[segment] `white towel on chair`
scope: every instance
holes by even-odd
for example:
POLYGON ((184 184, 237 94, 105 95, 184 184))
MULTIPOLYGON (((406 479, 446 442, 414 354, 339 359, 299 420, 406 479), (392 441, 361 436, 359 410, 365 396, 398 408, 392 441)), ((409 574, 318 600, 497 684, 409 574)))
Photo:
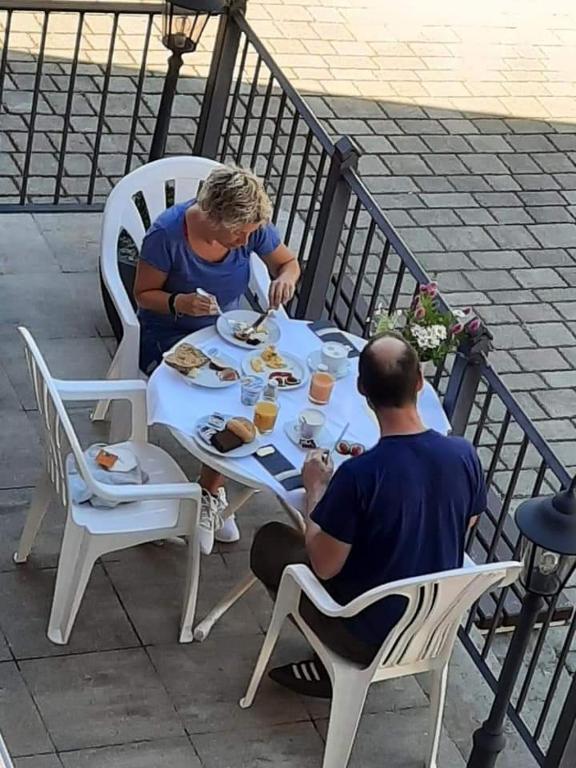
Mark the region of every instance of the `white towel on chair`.
MULTIPOLYGON (((106 484, 117 485, 140 485, 148 482, 148 476, 141 468, 138 460, 135 455, 136 466, 129 471, 121 472, 103 469, 95 460, 100 450, 105 449, 113 452, 114 446, 98 443, 91 446, 84 452, 91 474, 95 480, 106 484)), ((86 483, 78 471, 74 457, 71 453, 67 458, 67 471, 70 493, 74 503, 79 504, 87 502, 96 507, 112 508, 123 502, 110 502, 95 496, 89 489, 86 483)))

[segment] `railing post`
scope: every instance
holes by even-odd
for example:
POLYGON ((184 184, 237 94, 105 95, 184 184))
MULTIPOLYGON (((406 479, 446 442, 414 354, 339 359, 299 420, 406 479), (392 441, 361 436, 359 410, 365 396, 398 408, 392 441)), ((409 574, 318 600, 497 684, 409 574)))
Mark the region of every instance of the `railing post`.
POLYGON ((576 674, 572 680, 571 685, 564 704, 544 762, 544 768, 573 768, 576 763, 576 674))
POLYGON ((444 399, 444 408, 452 427, 452 434, 461 436, 465 434, 476 395, 481 379, 482 367, 486 362, 486 356, 491 348, 492 334, 483 326, 479 334, 474 337, 463 342, 456 355, 444 399))
POLYGON ((360 149, 350 137, 342 137, 336 142, 328 173, 311 245, 302 280, 301 287, 295 314, 297 318, 318 319, 322 317, 326 299, 347 214, 351 193, 350 188, 342 176, 343 171, 351 168, 356 170, 360 156, 360 149))
POLYGON ((234 74, 234 70, 240 42, 241 32, 233 17, 237 13, 246 14, 246 0, 228 0, 228 11, 220 17, 218 30, 203 99, 193 150, 194 155, 216 159, 221 138, 234 74))

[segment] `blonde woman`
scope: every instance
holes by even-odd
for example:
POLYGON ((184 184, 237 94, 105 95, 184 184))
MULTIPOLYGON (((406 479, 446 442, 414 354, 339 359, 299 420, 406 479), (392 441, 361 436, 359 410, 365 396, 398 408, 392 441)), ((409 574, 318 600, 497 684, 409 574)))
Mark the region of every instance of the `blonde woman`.
MULTIPOLYGON (((158 217, 145 236, 140 255, 134 288, 141 330, 140 368, 149 375, 161 361, 163 353, 188 334, 215 323, 219 307, 224 311, 235 309, 247 289, 250 275, 250 256, 253 251, 264 260, 271 274, 270 305, 276 308, 293 297, 300 270, 296 258, 282 242, 277 229, 270 221, 272 206, 261 182, 251 171, 233 167, 223 167, 214 170, 205 181, 196 199, 172 206, 158 217), (198 295, 199 287, 214 298, 198 295)), ((212 550, 215 528, 217 540, 230 542, 239 540, 239 532, 233 516, 221 525, 222 515, 227 504, 222 477, 207 467, 203 467, 199 481, 204 489, 201 526, 201 547, 207 554, 212 550)))

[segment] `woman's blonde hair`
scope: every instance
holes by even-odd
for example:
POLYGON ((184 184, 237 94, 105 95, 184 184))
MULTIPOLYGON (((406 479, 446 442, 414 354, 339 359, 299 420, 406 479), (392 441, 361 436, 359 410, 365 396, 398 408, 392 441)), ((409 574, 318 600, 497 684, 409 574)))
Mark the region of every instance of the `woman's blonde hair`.
POLYGON ((272 205, 260 179, 250 170, 232 166, 223 166, 212 171, 202 186, 197 197, 197 202, 199 206, 215 224, 230 230, 238 229, 244 226, 256 224, 260 225, 269 221, 272 211, 272 205))

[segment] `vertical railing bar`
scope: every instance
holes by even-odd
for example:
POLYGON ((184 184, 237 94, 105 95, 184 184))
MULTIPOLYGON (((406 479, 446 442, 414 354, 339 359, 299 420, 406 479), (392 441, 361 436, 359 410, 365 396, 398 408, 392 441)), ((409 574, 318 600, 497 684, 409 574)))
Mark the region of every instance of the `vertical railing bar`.
POLYGON ((290 132, 279 183, 276 195, 272 217, 272 221, 276 224, 281 204, 289 168, 290 161, 292 156, 292 150, 297 135, 297 131, 300 119, 299 113, 295 110, 290 132))
POLYGON ((106 67, 102 90, 102 94, 98 118, 94 147, 94 152, 87 196, 87 201, 89 204, 93 202, 96 174, 99 158, 99 153, 101 141, 101 137, 107 103, 108 91, 113 61, 117 31, 118 27, 119 13, 115 11, 114 15, 110 42, 106 67))
POLYGON ((273 166, 274 154, 275 153, 281 131, 282 123, 287 102, 287 94, 283 91, 279 103, 275 129, 272 138, 269 157, 264 177, 264 184, 267 185, 269 183, 271 171, 273 166))
POLYGON ((236 83, 233 91, 232 100, 229 111, 227 123, 223 141, 222 150, 220 156, 220 161, 223 162, 226 156, 228 144, 230 139, 236 108, 240 92, 242 82, 242 78, 246 61, 249 44, 249 39, 246 37, 240 60, 236 83))
POLYGON ((316 177, 310 203, 305 220, 303 237, 300 246, 298 257, 299 262, 302 262, 310 231, 313 217, 316 211, 317 202, 321 183, 327 158, 327 153, 323 149, 320 157, 319 166, 316 177))
POLYGON ((386 238, 377 274, 372 296, 370 302, 364 331, 370 328, 373 316, 376 309, 381 286, 384 276, 390 251, 390 241, 386 238))
POLYGON ((68 86, 62 135, 57 172, 54 199, 54 203, 59 203, 66 152, 66 151, 76 80, 78 61, 82 39, 85 15, 82 10, 79 15, 73 55, 68 86))
POLYGON ((7 66, 9 43, 9 39, 11 30, 12 14, 13 13, 12 9, 6 9, 6 24, 4 36, 4 43, 0 60, 0 107, 2 104, 3 92, 7 66))
POLYGON ((270 73, 260 116, 257 132, 255 138, 253 150, 250 163, 251 167, 254 168, 263 135, 272 93, 274 81, 274 75, 270 73))
POLYGON ((515 705, 516 711, 520 714, 524 706, 536 668, 544 643, 561 594, 557 594, 551 601, 544 621, 541 626, 536 644, 534 648, 522 687, 515 705))
POLYGON ((496 549, 497 544, 500 539, 504 525, 508 517, 508 510, 524 460, 529 443, 527 436, 525 434, 512 472, 501 508, 498 523, 495 530, 491 545, 487 554, 487 558, 486 562, 492 562, 496 549))
POLYGON ((537 475, 533 488, 531 496, 534 497, 539 495, 545 476, 548 467, 545 461, 546 460, 542 460, 537 475))
POLYGON ((506 410, 505 415, 500 430, 487 474, 486 475, 486 483, 487 487, 491 486, 493 478, 500 456, 501 451, 511 419, 511 415, 509 410, 506 410))
POLYGON ((349 330, 354 317, 356 304, 358 300, 368 261, 376 227, 375 221, 371 218, 370 224, 366 235, 366 239, 362 254, 361 260, 357 274, 345 324, 345 330, 349 330))
POLYGON ((542 733, 552 702, 558 683, 568 655, 571 649, 573 639, 576 634, 576 613, 574 613, 572 621, 557 661, 548 692, 545 699, 534 733, 534 739, 538 741, 542 733))
POLYGON ((154 20, 153 14, 149 14, 148 19, 145 39, 143 46, 141 63, 138 78, 134 106, 127 149, 124 175, 130 173, 140 109, 141 98, 143 91, 147 71, 146 69, 149 47, 154 20))
POLYGON ((301 191, 308 163, 313 135, 311 131, 308 131, 300 169, 294 191, 292 204, 286 229, 284 237, 284 242, 288 245, 290 240, 295 219, 301 191))
POLYGON ((334 319, 338 300, 348 263, 348 259, 351 249, 354 237, 356 233, 356 226, 361 208, 361 201, 357 198, 354 208, 342 256, 342 259, 334 289, 334 295, 332 305, 328 307, 330 320, 334 319))
POLYGON ((490 384, 489 383, 483 402, 479 419, 472 442, 474 447, 478 447, 485 425, 494 392, 490 384))
POLYGON ((243 126, 236 155, 236 162, 239 163, 243 153, 247 137, 252 110, 256 93, 262 60, 260 56, 258 56, 252 81, 247 104, 245 107, 245 114, 243 126))
POLYGON ((45 10, 41 36, 34 82, 34 89, 31 107, 28 136, 22 177, 22 185, 20 193, 20 204, 24 204, 26 200, 26 195, 27 191, 32 152, 34 140, 35 126, 38 104, 41 79, 44 60, 45 47, 49 21, 50 11, 45 10))
POLYGON ((392 294, 388 310, 389 314, 396 309, 396 307, 400 293, 404 276, 406 271, 406 267, 404 262, 402 261, 399 268, 398 273, 392 294))

